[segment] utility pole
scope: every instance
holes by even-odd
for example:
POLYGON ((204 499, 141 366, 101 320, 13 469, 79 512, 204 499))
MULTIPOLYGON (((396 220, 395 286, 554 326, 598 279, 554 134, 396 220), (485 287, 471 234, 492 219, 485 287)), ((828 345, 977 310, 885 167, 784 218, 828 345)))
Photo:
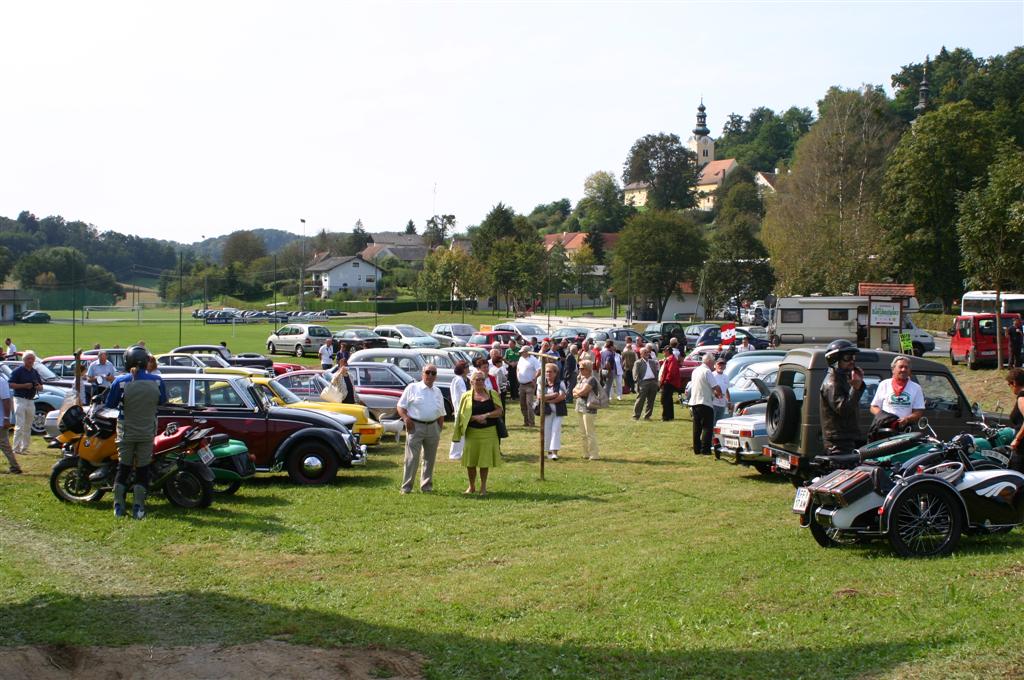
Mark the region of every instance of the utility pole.
POLYGON ((304 273, 305 251, 305 237, 306 219, 300 218, 302 226, 301 256, 300 263, 299 293, 298 294, 299 310, 300 312, 304 311, 304 273))
POLYGON ((179 250, 179 336, 178 345, 180 346, 183 344, 182 339, 182 321, 183 299, 183 253, 179 250))

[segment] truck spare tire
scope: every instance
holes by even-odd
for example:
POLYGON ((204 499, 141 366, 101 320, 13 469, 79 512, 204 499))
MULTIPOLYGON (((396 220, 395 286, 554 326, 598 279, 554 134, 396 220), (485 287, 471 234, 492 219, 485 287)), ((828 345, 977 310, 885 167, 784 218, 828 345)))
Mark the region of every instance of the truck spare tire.
POLYGON ((789 441, 796 435, 800 422, 800 405, 792 388, 787 386, 776 386, 768 396, 766 407, 766 422, 769 441, 773 444, 781 444, 789 441))

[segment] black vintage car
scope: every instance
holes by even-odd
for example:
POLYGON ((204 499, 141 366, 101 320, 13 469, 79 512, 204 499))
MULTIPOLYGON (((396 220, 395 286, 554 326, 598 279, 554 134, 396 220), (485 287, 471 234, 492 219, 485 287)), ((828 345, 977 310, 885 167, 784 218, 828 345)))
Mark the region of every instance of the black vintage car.
POLYGON ((364 464, 366 459, 366 450, 349 428, 356 420, 350 416, 297 408, 274 406, 246 377, 226 375, 176 375, 163 377, 169 403, 158 410, 159 426, 161 430, 170 422, 208 427, 245 442, 258 472, 286 471, 294 482, 300 484, 324 484, 333 480, 339 469, 364 464))

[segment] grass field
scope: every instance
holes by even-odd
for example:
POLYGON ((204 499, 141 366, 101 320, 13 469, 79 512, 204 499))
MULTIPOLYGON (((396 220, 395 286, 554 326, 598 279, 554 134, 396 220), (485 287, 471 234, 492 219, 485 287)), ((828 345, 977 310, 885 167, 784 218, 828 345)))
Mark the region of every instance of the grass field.
MULTIPOLYGON (((297 489, 282 475, 266 475, 205 511, 183 511, 156 497, 143 523, 113 519, 109 495, 93 507, 68 507, 51 496, 46 479, 55 455, 39 446, 23 460, 28 475, 0 478, 0 645, 187 645, 277 640, 321 646, 362 645, 413 650, 425 656, 428 678, 888 678, 1023 677, 1019 624, 1024 598, 1024 533, 963 540, 958 554, 945 560, 898 560, 884 544, 822 550, 789 512, 791 485, 689 453, 690 422, 633 422, 629 396, 598 416, 602 461, 581 461, 578 430, 572 417, 565 422, 563 460, 548 464, 546 482, 538 479, 537 434, 515 425, 522 420, 511 412, 506 464, 493 471, 489 498, 466 498, 462 467, 440 455, 434 494, 399 496, 402 448, 394 443, 375 448, 366 468, 343 471, 335 485, 297 489)), ((177 343, 177 324, 165 323, 115 329, 85 326, 103 343, 140 339, 161 349, 177 343)), ((20 348, 67 347, 69 326, 53 325, 13 329, 20 348)), ((225 337, 236 351, 259 349, 268 325, 225 337)), ((194 325, 184 329, 186 342, 218 341, 227 331, 194 325)))

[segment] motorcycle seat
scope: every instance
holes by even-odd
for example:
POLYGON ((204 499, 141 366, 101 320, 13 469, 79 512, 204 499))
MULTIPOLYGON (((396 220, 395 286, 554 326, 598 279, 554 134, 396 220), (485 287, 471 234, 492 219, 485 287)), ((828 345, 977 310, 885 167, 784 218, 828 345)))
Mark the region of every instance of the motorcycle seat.
POLYGON ((162 451, 174 447, 183 441, 190 428, 186 427, 180 427, 172 434, 160 433, 154 439, 154 452, 162 451))
POLYGON ((210 447, 214 446, 226 444, 228 443, 230 438, 228 434, 222 433, 210 434, 210 447))
POLYGON ((858 453, 855 452, 846 454, 820 455, 814 458, 814 462, 822 465, 830 469, 849 469, 857 466, 861 461, 858 453))

